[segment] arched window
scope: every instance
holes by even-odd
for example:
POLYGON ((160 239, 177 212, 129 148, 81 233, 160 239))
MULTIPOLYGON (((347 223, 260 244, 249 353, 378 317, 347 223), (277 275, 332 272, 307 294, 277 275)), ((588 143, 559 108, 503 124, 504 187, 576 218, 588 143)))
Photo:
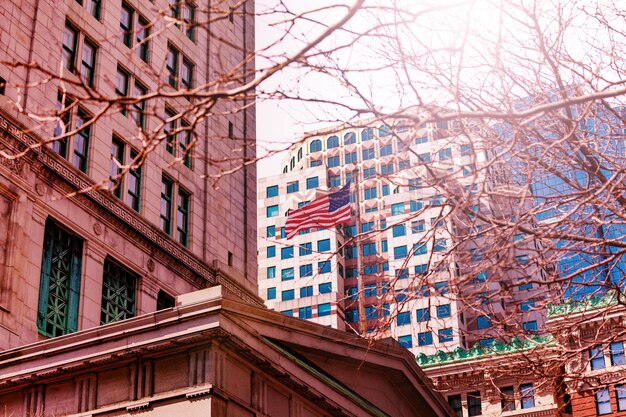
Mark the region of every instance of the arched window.
POLYGON ((349 132, 344 135, 344 145, 347 145, 356 143, 356 136, 355 132, 349 132))
POLYGON ((310 151, 311 153, 321 151, 322 149, 322 145, 321 140, 317 139, 310 143, 310 151))
POLYGON ((371 140, 374 138, 374 132, 373 128, 366 128, 368 129, 364 129, 361 133, 361 140, 362 142, 366 141, 371 140))
POLYGON ((293 170, 295 166, 295 159, 293 156, 290 161, 290 169, 293 170))
POLYGON ((330 136, 327 140, 327 149, 330 149, 335 148, 339 146, 339 139, 335 134, 334 136, 330 136))
POLYGON ((299 162, 302 158, 303 154, 303 149, 301 148, 298 149, 297 158, 299 162))
POLYGON ((379 137, 383 137, 389 135, 391 132, 391 130, 389 126, 384 124, 379 127, 379 137))

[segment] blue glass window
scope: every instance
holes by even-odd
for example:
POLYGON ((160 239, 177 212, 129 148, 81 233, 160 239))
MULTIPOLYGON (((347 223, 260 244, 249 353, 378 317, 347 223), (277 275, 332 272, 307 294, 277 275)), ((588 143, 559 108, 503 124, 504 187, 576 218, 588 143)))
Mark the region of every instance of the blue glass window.
POLYGON ((394 225, 392 229, 393 235, 395 237, 405 236, 406 234, 406 228, 404 224, 403 223, 401 224, 394 225))
POLYGON ((339 175, 331 175, 328 177, 329 183, 329 187, 337 187, 341 185, 341 176, 339 175))
POLYGON ((266 217, 269 218, 275 217, 278 216, 279 211, 278 209, 278 205, 271 205, 273 206, 268 206, 266 209, 266 217))
POLYGON ((426 332, 418 333, 418 345, 421 346, 425 346, 430 345, 433 343, 432 332, 428 331, 426 332))
POLYGON ((282 295, 282 301, 292 300, 295 298, 294 295, 294 290, 293 289, 289 290, 282 291, 281 297, 282 295))
POLYGON ((276 299, 276 289, 275 287, 271 287, 267 289, 267 298, 268 300, 272 300, 276 299))
POLYGON ((356 133, 354 132, 349 132, 344 135, 344 144, 347 145, 356 143, 356 133))
POLYGON ((521 401, 521 408, 524 409, 531 408, 535 407, 534 393, 533 388, 533 383, 529 383, 520 385, 521 401))
POLYGON ((376 176, 376 169, 373 167, 369 168, 364 168, 363 171, 363 178, 366 179, 372 178, 376 176))
POLYGON ((414 143, 417 144, 427 143, 428 141, 428 137, 426 136, 422 136, 415 138, 415 139, 414 143))
POLYGON ((317 139, 310 143, 310 151, 311 153, 321 151, 322 149, 322 144, 321 140, 317 139))
POLYGON ((300 278, 309 277, 313 275, 312 264, 307 264, 303 265, 299 265, 301 266, 299 268, 300 278))
POLYGON ((299 256, 304 256, 312 254, 312 244, 311 242, 308 242, 300 244, 299 249, 299 256))
POLYGON ((350 152, 345 154, 345 163, 346 165, 358 162, 357 153, 355 150, 354 152, 350 152))
POLYGON ((320 252, 326 252, 330 251, 330 239, 325 239, 317 242, 317 251, 320 252))
POLYGON ((491 319, 487 316, 481 316, 477 317, 477 328, 480 329, 486 329, 491 327, 491 319))
POLYGON ((267 247, 267 258, 271 258, 276 256, 276 247, 273 245, 267 247))
POLYGON ((366 188, 364 191, 364 199, 367 200, 377 198, 377 191, 376 187, 369 187, 371 188, 366 188))
POLYGON ((319 187, 319 180, 317 176, 315 177, 311 177, 306 179, 306 188, 309 189, 314 189, 319 187))
POLYGON ((339 146, 339 138, 335 135, 328 137, 327 142, 327 149, 330 149, 335 148, 339 146))
POLYGON ((423 207, 423 202, 420 200, 411 200, 410 203, 410 211, 412 212, 416 212, 422 209, 423 207))
POLYGON ((399 203, 395 203, 391 205, 391 214, 393 215, 397 215, 404 214, 405 210, 405 203, 403 202, 399 203))
POLYGON ((371 148, 367 149, 362 149, 362 159, 363 161, 373 159, 375 158, 375 150, 374 148, 371 148))
POLYGON ((340 157, 338 156, 329 156, 327 160, 327 164, 329 168, 336 167, 340 165, 340 157))
POLYGON ((393 154, 392 144, 390 142, 389 144, 382 146, 381 145, 380 152, 381 157, 384 156, 388 156, 393 154))
POLYGON ((287 183, 287 193, 293 193, 299 191, 299 181, 295 181, 287 183))
POLYGON ((331 307, 330 303, 324 303, 318 305, 318 317, 327 316, 331 314, 331 307))
POLYGON ((396 319, 396 322, 398 326, 409 325, 411 322, 411 317, 410 312, 398 312, 396 319))
POLYGON ((286 281, 295 279, 294 278, 294 268, 292 267, 288 268, 281 269, 281 281, 286 281))
POLYGON ((449 285, 448 281, 441 281, 435 283, 434 287, 437 293, 439 293, 441 295, 447 294, 449 291, 449 285))
POLYGON ((275 235, 275 226, 273 225, 266 227, 266 237, 274 237, 275 235))
POLYGON ((374 132, 373 128, 366 128, 368 129, 364 129, 361 133, 361 140, 362 142, 366 141, 371 140, 374 138, 374 132))
POLYGON ((320 294, 324 294, 331 293, 332 291, 332 283, 323 283, 319 284, 319 292, 320 294))
POLYGON ((398 337, 398 342, 404 347, 408 349, 412 348, 412 336, 410 335, 406 335, 398 337))
POLYGON ((440 305, 436 307, 437 315, 438 318, 446 318, 451 316, 451 308, 450 304, 446 304, 444 305, 440 305))
POLYGON ((444 328, 438 330, 438 337, 439 343, 443 343, 453 341, 453 329, 451 328, 444 328))
POLYGON ((311 286, 307 286, 300 288, 300 298, 302 298, 309 297, 313 295, 313 287, 311 286))
POLYGON ((426 322, 430 320, 430 317, 429 308, 422 308, 416 310, 416 321, 419 322, 426 322))
POLYGON ((274 186, 268 186, 266 189, 266 197, 268 198, 278 196, 278 186, 276 185, 272 185, 274 186))
POLYGON ((415 270, 415 274, 424 274, 428 272, 428 265, 426 264, 419 264, 421 265, 416 265, 414 269, 415 270))
POLYGON ((610 396, 608 388, 602 388, 595 391, 595 397, 597 414, 600 415, 611 414, 612 410, 610 396))
POLYGON ((624 352, 624 345, 622 341, 618 342, 614 342, 610 344, 610 348, 611 364, 614 366, 622 365, 626 364, 624 352))
POLYGON ((282 247, 281 250, 281 259, 289 259, 293 258, 294 255, 293 246, 290 246, 286 247, 282 247))
POLYGON ((310 306, 306 306, 304 307, 300 307, 298 311, 298 317, 302 319, 308 319, 312 318, 312 307, 310 306))
POLYGON ((526 312, 530 311, 534 308, 535 304, 534 300, 531 299, 521 303, 520 306, 521 311, 526 312))
POLYGON ((362 252, 364 257, 376 254, 376 247, 375 243, 367 243, 362 245, 362 252))
POLYGON ((601 369, 605 368, 605 363, 603 349, 601 345, 597 345, 599 346, 592 347, 589 352, 590 362, 591 368, 592 370, 601 369))
POLYGON ((271 267, 267 267, 267 278, 270 279, 275 278, 276 276, 276 267, 274 266, 269 266, 271 267))
POLYGON ((527 332, 535 333, 538 329, 537 322, 535 321, 528 321, 522 323, 523 327, 523 329, 527 332))
POLYGON ((331 271, 331 261, 321 261, 323 262, 318 262, 318 269, 320 274, 325 273, 330 273, 331 271))
POLYGON ((406 258, 407 254, 407 249, 406 245, 401 246, 395 247, 394 248, 394 259, 402 259, 406 258))

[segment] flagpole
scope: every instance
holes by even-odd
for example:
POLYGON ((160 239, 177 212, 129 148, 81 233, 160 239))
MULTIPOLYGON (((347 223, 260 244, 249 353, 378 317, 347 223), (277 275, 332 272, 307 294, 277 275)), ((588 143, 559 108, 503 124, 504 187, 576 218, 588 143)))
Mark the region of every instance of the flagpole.
POLYGON ((367 333, 367 329, 365 313, 364 296, 364 290, 362 273, 363 271, 361 257, 361 242, 362 238, 361 233, 360 204, 359 173, 358 164, 353 172, 355 186, 356 222, 356 241, 357 263, 357 296, 358 316, 359 332, 362 337, 366 337, 367 333))

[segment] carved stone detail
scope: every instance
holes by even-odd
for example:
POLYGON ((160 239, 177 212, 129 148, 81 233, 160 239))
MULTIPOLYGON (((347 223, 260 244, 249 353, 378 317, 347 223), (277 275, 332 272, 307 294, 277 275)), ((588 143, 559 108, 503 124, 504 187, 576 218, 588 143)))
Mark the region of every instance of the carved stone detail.
POLYGON ((93 230, 96 235, 99 236, 101 235, 103 231, 103 227, 101 223, 96 222, 93 226, 93 230))

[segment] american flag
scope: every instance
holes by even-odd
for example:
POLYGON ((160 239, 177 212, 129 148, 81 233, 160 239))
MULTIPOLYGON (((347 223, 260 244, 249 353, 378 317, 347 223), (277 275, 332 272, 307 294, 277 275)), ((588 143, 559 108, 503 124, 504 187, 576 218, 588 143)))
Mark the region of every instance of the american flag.
POLYGON ((285 226, 285 231, 288 239, 290 239, 300 231, 314 227, 319 228, 329 228, 335 225, 345 223, 349 221, 351 216, 350 203, 350 187, 348 183, 344 187, 337 191, 316 199, 297 210, 289 211, 285 226))

